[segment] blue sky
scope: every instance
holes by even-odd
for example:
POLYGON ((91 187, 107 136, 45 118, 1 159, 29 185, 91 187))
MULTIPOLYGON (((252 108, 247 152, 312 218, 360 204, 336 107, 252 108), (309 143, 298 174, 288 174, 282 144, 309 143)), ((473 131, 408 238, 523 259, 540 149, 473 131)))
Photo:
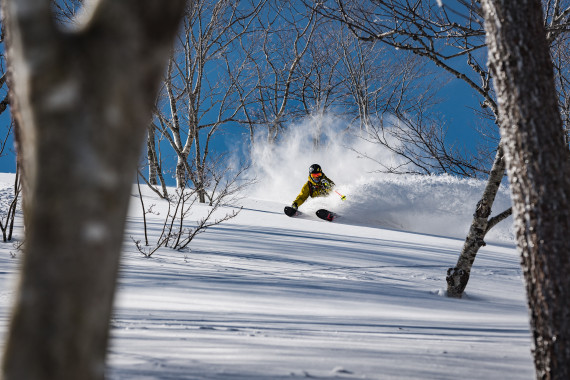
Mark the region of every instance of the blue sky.
MULTIPOLYGON (((12 136, 10 136, 5 148, 4 154, 0 159, 0 172, 7 173, 14 173, 16 170, 16 161, 14 151, 12 136)), ((10 119, 9 115, 8 110, 3 113, 0 117, 0 138, 4 138, 7 131, 10 123, 10 119)))
POLYGON ((459 79, 455 79, 441 89, 440 95, 444 100, 437 108, 445 117, 449 126, 449 138, 456 139, 461 143, 465 143, 469 146, 474 146, 481 137, 475 130, 476 126, 477 117, 472 109, 479 110, 481 100, 467 84, 459 79))

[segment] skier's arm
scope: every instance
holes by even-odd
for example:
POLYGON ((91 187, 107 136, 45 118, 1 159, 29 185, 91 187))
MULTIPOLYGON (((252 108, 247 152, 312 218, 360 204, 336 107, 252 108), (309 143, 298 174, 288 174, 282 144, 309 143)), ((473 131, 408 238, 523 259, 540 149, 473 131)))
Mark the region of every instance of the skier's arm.
POLYGON ((323 185, 327 192, 327 194, 330 193, 335 186, 335 183, 327 177, 325 176, 322 181, 323 183, 323 185))
POLYGON ((310 191, 308 181, 302 188, 300 193, 295 200, 294 199, 293 205, 298 207, 305 202, 308 197, 309 197, 309 193, 310 191))

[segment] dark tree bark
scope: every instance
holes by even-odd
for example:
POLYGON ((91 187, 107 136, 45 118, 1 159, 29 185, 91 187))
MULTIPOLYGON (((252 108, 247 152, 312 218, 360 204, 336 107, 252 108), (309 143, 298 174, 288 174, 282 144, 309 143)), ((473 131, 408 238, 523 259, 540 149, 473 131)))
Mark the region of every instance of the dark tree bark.
POLYGON ((483 0, 483 5, 489 52, 489 66, 494 76, 499 108, 499 117, 509 179, 512 193, 517 245, 521 254, 531 319, 531 328, 534 338, 534 359, 537 379, 570 379, 570 240, 567 235, 570 230, 570 187, 569 154, 565 141, 553 77, 553 68, 545 31, 540 0, 511 1, 499 0, 483 0))
POLYGON ((59 31, 51 13, 49 0, 5 0, 3 12, 7 31, 13 114, 19 128, 18 135, 19 159, 22 165, 26 238, 20 287, 10 326, 3 362, 2 372, 5 379, 104 379, 109 318, 111 314, 129 196, 160 78, 168 58, 170 48, 185 6, 185 0, 105 0, 86 2, 91 7, 74 31, 59 31))
POLYGON ((158 162, 158 158, 156 152, 156 143, 155 130, 152 124, 148 126, 147 141, 147 155, 149 170, 149 183, 154 186, 158 186, 158 171, 160 167, 158 162))

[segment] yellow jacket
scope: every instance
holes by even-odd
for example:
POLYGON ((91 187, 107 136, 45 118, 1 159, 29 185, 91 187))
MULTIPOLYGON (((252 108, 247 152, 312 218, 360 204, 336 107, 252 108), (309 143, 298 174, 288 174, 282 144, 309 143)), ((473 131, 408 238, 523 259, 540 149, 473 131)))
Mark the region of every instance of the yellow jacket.
POLYGON ((314 182, 309 174, 309 179, 303 186, 299 194, 293 203, 297 205, 297 207, 304 203, 308 197, 316 197, 325 196, 329 195, 335 186, 334 182, 327 177, 323 173, 323 177, 319 183, 314 182))

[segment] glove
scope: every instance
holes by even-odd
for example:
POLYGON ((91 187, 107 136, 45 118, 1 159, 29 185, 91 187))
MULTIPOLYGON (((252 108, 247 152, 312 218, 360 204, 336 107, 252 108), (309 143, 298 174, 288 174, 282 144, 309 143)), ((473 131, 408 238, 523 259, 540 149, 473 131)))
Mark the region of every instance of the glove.
POLYGON ((296 202, 293 202, 291 207, 295 209, 296 211, 298 208, 298 206, 296 202))

